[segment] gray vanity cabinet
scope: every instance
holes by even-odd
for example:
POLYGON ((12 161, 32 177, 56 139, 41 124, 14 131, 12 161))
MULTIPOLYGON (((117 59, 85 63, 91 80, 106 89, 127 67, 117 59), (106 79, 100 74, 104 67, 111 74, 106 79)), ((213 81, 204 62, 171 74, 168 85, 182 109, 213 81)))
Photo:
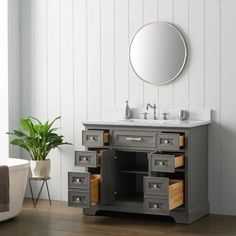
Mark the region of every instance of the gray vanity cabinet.
POLYGON ((71 206, 84 208, 84 214, 89 215, 95 215, 97 211, 101 210, 106 211, 129 212, 133 213, 157 215, 167 215, 173 218, 178 223, 184 223, 189 224, 207 214, 209 206, 208 197, 208 125, 188 128, 154 127, 141 127, 114 125, 105 125, 93 123, 85 125, 85 129, 82 134, 83 142, 86 149, 85 151, 76 151, 75 156, 75 166, 85 167, 85 172, 70 172, 68 175, 68 190, 69 205, 71 206))

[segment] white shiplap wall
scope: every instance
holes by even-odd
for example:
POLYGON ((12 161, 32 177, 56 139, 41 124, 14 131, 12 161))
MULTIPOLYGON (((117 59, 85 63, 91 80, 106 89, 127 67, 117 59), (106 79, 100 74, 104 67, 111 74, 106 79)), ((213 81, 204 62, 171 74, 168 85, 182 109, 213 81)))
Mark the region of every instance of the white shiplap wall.
POLYGON ((20 149, 12 146, 9 147, 9 138, 6 132, 19 127, 20 111, 20 43, 20 0, 2 0, 0 3, 0 105, 1 109, 0 118, 0 162, 12 156, 20 158, 20 149))
POLYGON ((7 0, 2 0, 4 1, 0 1, 0 105, 1 109, 0 118, 0 162, 8 157, 9 153, 8 138, 6 134, 8 130, 9 126, 9 119, 8 92, 8 4, 7 0))
MULTIPOLYGON (((8 0, 8 80, 9 102, 8 106, 9 110, 9 130, 18 129, 19 127, 19 123, 21 112, 21 93, 20 95, 21 87, 21 60, 20 56, 21 48, 21 29, 20 25, 21 17, 21 8, 20 6, 21 0, 8 0)), ((15 146, 11 145, 9 147, 9 157, 15 157, 20 158, 21 154, 21 149, 15 146)))
POLYGON ((236 54, 236 33, 234 29, 236 22, 236 0, 84 0, 22 0, 21 43, 21 67, 22 95, 21 112, 22 116, 35 115, 41 119, 51 119, 58 115, 62 116, 60 124, 62 134, 75 146, 64 148, 51 154, 52 162, 52 171, 51 190, 53 199, 67 200, 67 172, 78 170, 73 165, 74 149, 81 149, 81 120, 103 118, 106 110, 112 107, 123 107, 125 99, 129 99, 131 106, 142 106, 148 102, 156 102, 160 109, 174 108, 203 109, 213 109, 213 122, 210 128, 209 147, 209 194, 211 213, 236 214, 236 189, 234 185, 236 160, 235 156, 236 150, 236 125, 235 120, 236 116, 235 81, 235 68, 234 51, 236 54), (129 43, 136 30, 145 23, 158 19, 174 23, 183 33, 188 43, 189 55, 185 70, 177 80, 165 86, 157 87, 144 83, 136 77, 128 63, 128 49, 129 43))

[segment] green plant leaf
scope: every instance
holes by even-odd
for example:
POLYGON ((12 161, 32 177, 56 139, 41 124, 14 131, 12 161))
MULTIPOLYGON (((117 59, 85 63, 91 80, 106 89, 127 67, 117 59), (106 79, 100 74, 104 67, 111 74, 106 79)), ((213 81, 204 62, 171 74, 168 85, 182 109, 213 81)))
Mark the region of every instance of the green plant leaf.
POLYGON ((27 118, 31 120, 35 120, 41 125, 42 125, 41 121, 38 119, 32 116, 30 116, 27 118))
POLYGON ((35 117, 30 116, 26 119, 21 119, 20 124, 23 130, 24 131, 16 130, 11 131, 13 132, 8 132, 8 134, 17 137, 11 141, 11 144, 16 145, 26 150, 31 156, 32 160, 45 160, 50 151, 55 148, 62 145, 71 145, 71 143, 63 142, 64 136, 59 135, 55 132, 59 128, 52 128, 52 126, 56 120, 60 119, 60 116, 55 118, 52 122, 47 121, 43 123, 35 117))

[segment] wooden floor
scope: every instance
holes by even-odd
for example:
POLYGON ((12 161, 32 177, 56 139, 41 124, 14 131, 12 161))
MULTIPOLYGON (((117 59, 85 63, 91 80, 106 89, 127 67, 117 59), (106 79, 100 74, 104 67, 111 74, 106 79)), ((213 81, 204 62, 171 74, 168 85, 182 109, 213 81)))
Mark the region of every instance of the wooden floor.
POLYGON ((158 235, 165 236, 195 235, 209 235, 216 236, 221 235, 225 236, 230 235, 236 235, 236 217, 211 215, 205 217, 190 225, 185 225, 177 224, 153 217, 146 217, 134 215, 118 215, 86 216, 82 214, 82 210, 75 208, 68 208, 65 202, 58 202, 54 201, 52 206, 50 207, 47 201, 40 200, 36 208, 34 209, 30 200, 25 200, 24 206, 21 214, 14 219, 3 222, 0 223, 0 236, 72 236, 85 236, 92 235, 101 236, 105 235, 114 236, 129 236, 133 235, 138 236, 160 236, 158 235))

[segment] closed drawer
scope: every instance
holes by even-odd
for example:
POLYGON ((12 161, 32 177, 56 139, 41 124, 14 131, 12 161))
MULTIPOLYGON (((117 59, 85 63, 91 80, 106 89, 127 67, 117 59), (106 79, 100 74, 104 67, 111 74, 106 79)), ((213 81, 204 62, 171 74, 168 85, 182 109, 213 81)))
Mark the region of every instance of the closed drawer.
POLYGON ((68 175, 68 187, 70 188, 74 188, 78 189, 77 188, 89 190, 90 186, 90 173, 81 173, 73 172, 69 172, 68 175))
POLYGON ((155 148, 156 146, 156 133, 148 132, 122 131, 114 131, 112 138, 114 147, 115 146, 134 147, 155 148))
POLYGON ((82 144, 87 147, 101 147, 105 145, 109 144, 109 133, 108 131, 98 130, 83 130, 82 133, 82 144))
POLYGON ((159 172, 175 172, 175 168, 176 168, 180 167, 184 165, 184 154, 179 153, 173 154, 163 154, 153 153, 149 155, 149 169, 150 171, 159 172))
POLYGON ((76 151, 75 154, 75 166, 86 167, 96 167, 100 165, 101 158, 102 152, 103 151, 99 149, 95 151, 76 151))
POLYGON ((76 207, 89 208, 91 204, 90 203, 90 193, 88 192, 81 192, 73 191, 69 191, 68 194, 68 205, 74 207, 76 207))
POLYGON ((162 134, 158 134, 157 137, 157 146, 158 150, 174 151, 181 150, 179 149, 184 148, 184 142, 185 139, 183 134, 171 133, 164 133, 162 134))
POLYGON ((144 208, 145 213, 150 214, 168 214, 170 210, 172 210, 184 204, 184 184, 183 180, 170 179, 166 178, 154 177, 144 177, 144 208), (163 190, 159 190, 159 185, 160 183, 164 183, 163 190))

